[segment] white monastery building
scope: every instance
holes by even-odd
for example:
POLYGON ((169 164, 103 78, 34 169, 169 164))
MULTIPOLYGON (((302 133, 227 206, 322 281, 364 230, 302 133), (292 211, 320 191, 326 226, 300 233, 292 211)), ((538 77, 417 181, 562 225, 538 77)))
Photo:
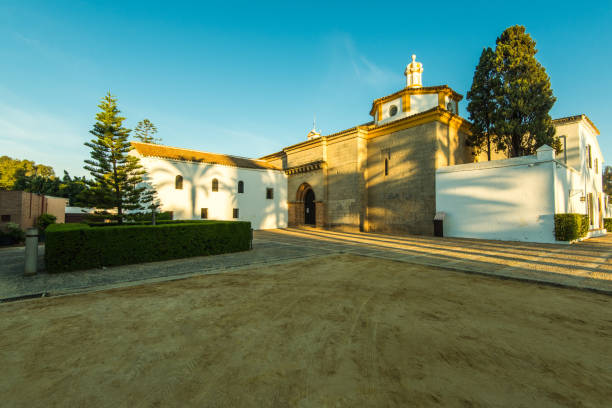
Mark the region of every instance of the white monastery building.
POLYGON ((243 220, 250 221, 253 229, 287 228, 287 177, 283 171, 263 161, 144 143, 132 142, 134 148, 131 154, 138 156, 147 173, 147 181, 155 186, 164 211, 172 211, 174 219, 194 219, 243 220))
POLYGON ((554 120, 556 135, 560 138, 563 150, 557 158, 552 148, 546 145, 539 148, 536 155, 443 167, 436 171, 436 210, 444 215, 444 236, 550 243, 556 243, 554 232, 554 215, 566 213, 588 214, 590 227, 588 237, 605 235, 603 219, 606 215, 608 200, 602 189, 603 158, 597 139, 599 131, 585 114, 554 120))
POLYGON ((414 55, 405 70, 406 84, 400 90, 372 101, 369 121, 325 136, 313 128, 304 140, 256 160, 152 144, 134 142, 132 154, 139 157, 148 175, 148 181, 156 187, 164 211, 173 211, 175 219, 249 220, 255 230, 305 225, 339 230, 433 235, 435 218, 442 217, 445 236, 555 243, 554 226, 555 214, 568 213, 589 214, 590 236, 604 234, 603 219, 608 210, 606 197, 602 190, 603 157, 597 140, 599 131, 585 114, 553 120, 564 151, 557 156, 549 146, 540 146, 536 155, 507 159, 498 153, 491 162, 478 162, 466 141, 471 132, 471 123, 457 114, 462 96, 446 85, 423 86, 423 66, 414 55))

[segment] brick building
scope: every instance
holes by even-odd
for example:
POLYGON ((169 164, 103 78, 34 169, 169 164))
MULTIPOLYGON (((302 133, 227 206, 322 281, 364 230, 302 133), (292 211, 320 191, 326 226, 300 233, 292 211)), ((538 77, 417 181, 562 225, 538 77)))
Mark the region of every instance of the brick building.
POLYGON ((23 229, 31 227, 35 225, 40 215, 44 213, 48 213, 57 217, 56 223, 64 223, 65 217, 65 209, 68 199, 41 195, 20 191, 0 191, 0 228, 6 226, 9 222, 17 224, 23 229))

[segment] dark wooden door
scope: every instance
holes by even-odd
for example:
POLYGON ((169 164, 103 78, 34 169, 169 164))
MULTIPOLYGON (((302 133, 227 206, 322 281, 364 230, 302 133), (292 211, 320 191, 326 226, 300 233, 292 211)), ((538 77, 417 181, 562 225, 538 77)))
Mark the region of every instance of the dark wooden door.
POLYGON ((306 192, 304 200, 305 206, 304 204, 305 210, 305 224, 314 225, 316 224, 315 203, 315 197, 314 193, 311 189, 306 192))

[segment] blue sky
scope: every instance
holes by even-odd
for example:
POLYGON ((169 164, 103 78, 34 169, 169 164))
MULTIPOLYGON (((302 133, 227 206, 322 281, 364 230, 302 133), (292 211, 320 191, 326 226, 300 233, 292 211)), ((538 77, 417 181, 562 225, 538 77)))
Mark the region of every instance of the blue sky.
MULTIPOLYGON (((318 127, 325 135, 369 121, 372 100, 404 88, 403 71, 413 52, 424 65, 423 83, 427 86, 447 84, 464 96, 470 86, 474 69, 483 47, 494 46, 496 37, 509 25, 524 24, 537 43, 539 60, 548 71, 557 101, 551 112, 553 118, 586 113, 601 131, 600 143, 606 159, 612 162, 612 117, 609 100, 612 89, 612 2, 467 2, 317 2, 291 3, 216 2, 54 1, 0 1, 0 154, 52 165, 59 175, 64 168, 77 175, 85 174, 82 166, 89 153, 83 143, 89 139, 99 100, 109 89, 117 98, 128 127, 133 128, 140 119, 147 118, 156 124, 165 144, 201 150, 252 157, 259 157, 305 139, 316 113, 318 127)), ((460 103, 461 115, 467 117, 465 99, 460 103)))

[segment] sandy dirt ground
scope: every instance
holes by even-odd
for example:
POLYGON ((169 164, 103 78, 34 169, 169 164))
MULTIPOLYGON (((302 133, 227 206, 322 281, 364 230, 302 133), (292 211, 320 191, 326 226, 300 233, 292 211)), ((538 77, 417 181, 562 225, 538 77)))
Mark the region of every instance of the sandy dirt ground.
POLYGON ((602 294, 466 274, 459 272, 353 255, 336 255, 314 260, 87 294, 0 304, 0 406, 24 406, 146 407, 151 406, 252 407, 405 407, 413 406, 516 407, 604 407, 612 401, 612 298, 602 294))

